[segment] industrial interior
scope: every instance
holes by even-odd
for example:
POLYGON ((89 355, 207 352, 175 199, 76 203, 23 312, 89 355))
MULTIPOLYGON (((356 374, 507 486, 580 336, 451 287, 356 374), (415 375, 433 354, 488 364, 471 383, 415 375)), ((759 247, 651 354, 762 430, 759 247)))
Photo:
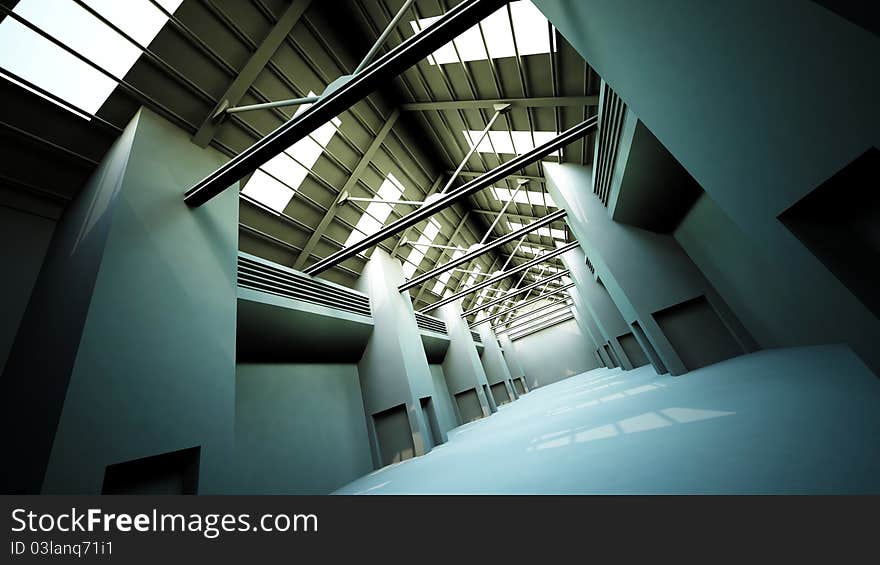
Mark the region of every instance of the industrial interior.
POLYGON ((858 2, 807 1, 389 0, 4 0, 0 4, 0 252, 4 266, 0 299, 0 364, 5 444, 3 492, 37 494, 740 494, 880 492, 880 105, 880 29, 858 2))

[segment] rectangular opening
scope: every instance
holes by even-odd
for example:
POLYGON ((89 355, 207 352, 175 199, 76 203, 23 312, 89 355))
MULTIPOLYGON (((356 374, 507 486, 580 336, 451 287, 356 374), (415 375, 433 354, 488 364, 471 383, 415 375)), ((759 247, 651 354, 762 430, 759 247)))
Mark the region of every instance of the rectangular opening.
POLYGON ((613 351, 607 343, 602 346, 611 365, 612 366, 608 368, 612 368, 619 367, 619 363, 617 361, 616 357, 613 352, 613 351))
POLYGON ((491 391, 496 404, 497 405, 507 404, 511 400, 504 381, 491 385, 491 391))
POLYGON ((526 392, 522 377, 521 377, 514 380, 514 384, 517 394, 522 395, 526 393, 526 392))
POLYGON ((705 297, 702 295, 654 313, 653 316, 660 328, 687 369, 692 370, 728 359, 744 352, 705 297))
POLYGON ((373 415, 377 439, 379 444, 383 467, 384 466, 415 457, 414 443, 405 404, 401 404, 392 408, 373 415))
POLYGON ((491 412, 496 411, 497 403, 495 403, 487 384, 482 384, 482 388, 489 407, 484 407, 484 416, 490 416, 491 412))
POLYGON ((785 211, 778 218, 875 316, 880 317, 880 271, 877 267, 880 262, 880 191, 877 187, 880 176, 880 149, 871 148, 785 211))
POLYGON ((102 489, 102 494, 121 495, 197 494, 200 456, 200 446, 113 464, 106 467, 102 489))
POLYGON ((429 425, 432 442, 433 447, 444 443, 440 427, 431 397, 420 398, 420 404, 424 415, 429 425))
POLYGON ((475 387, 462 392, 455 394, 455 400, 458 407, 460 416, 463 424, 471 422, 480 419, 484 417, 483 410, 481 405, 475 387))
POLYGON ((633 334, 634 333, 628 332, 618 337, 618 340, 625 354, 634 368, 640 367, 648 364, 649 361, 645 353, 633 334))
POLYGON ((631 325, 634 336, 642 346, 657 374, 666 374, 668 371, 641 326, 638 321, 634 321, 631 325))

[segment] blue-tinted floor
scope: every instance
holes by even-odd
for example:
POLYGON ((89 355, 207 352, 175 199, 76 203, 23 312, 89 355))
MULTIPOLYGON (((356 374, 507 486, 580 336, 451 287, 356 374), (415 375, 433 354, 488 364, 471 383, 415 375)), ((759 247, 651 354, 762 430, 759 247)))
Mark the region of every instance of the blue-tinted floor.
POLYGON ((679 377, 657 376, 649 365, 632 371, 597 369, 532 391, 488 418, 451 430, 448 442, 423 456, 373 472, 337 490, 337 494, 471 493, 475 494, 638 493, 880 493, 880 380, 844 345, 762 351, 700 369, 679 377))

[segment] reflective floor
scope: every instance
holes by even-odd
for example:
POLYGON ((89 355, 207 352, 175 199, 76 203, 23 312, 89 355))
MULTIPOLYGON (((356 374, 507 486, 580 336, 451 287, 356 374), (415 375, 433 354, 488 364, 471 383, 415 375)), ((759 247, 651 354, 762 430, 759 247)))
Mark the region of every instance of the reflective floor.
POLYGON ((426 455, 381 469, 340 488, 336 494, 455 494, 772 493, 880 493, 880 382, 845 345, 761 351, 696 370, 680 377, 658 376, 649 365, 630 371, 598 369, 534 390, 487 418, 448 431, 449 441, 426 455))

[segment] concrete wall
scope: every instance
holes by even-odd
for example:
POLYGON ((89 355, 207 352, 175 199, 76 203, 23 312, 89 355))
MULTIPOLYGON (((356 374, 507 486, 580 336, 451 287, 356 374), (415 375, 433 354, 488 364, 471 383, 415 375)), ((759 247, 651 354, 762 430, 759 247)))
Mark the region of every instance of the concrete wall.
POLYGON ((587 347, 586 341, 574 319, 561 323, 513 342, 516 354, 523 367, 529 387, 533 389, 548 384, 597 368, 599 365, 587 347))
POLYGON ((255 494, 325 494, 371 471, 373 467, 358 374, 356 365, 310 364, 249 364, 236 366, 235 429, 235 452, 228 464, 236 468, 228 492, 255 494))
POLYGON ((4 273, 0 280, 0 375, 1 375, 29 300, 33 288, 38 276, 56 224, 56 218, 44 215, 30 206, 22 206, 17 202, 11 201, 14 196, 0 186, 0 240, 5 243, 0 248, 0 264, 4 265, 4 273))
POLYGON ((584 0, 536 0, 535 4, 626 103, 744 234, 762 249, 775 268, 761 276, 765 285, 784 289, 791 297, 771 306, 767 316, 785 321, 783 333, 765 323, 764 337, 786 345, 847 342, 876 372, 880 372, 880 321, 776 217, 870 148, 880 145, 880 107, 876 102, 880 81, 876 68, 880 38, 812 2, 747 0, 736 2, 651 2, 584 0), (823 69, 822 84, 833 85, 835 102, 829 104, 827 89, 816 88, 816 69, 823 69))
MULTIPOLYGON (((481 410, 484 416, 488 416, 495 408, 494 400, 484 393, 483 385, 488 386, 487 376, 478 353, 470 330, 465 320, 461 319, 461 300, 444 305, 440 310, 440 316, 445 320, 450 340, 450 344, 443 362, 443 370, 449 392, 453 397, 458 394, 469 389, 476 388, 481 410)), ((465 422, 458 413, 459 423, 465 422)), ((457 412, 457 404, 454 403, 455 408, 457 412)))
POLYGON ((76 201, 68 208, 54 236, 6 368, 3 387, 5 430, 14 431, 5 443, 19 457, 12 489, 34 491, 41 482, 46 493, 100 493, 106 465, 201 445, 199 492, 213 492, 222 482, 232 448, 235 375, 235 270, 237 247, 237 189, 230 189, 201 208, 191 209, 182 202, 182 191, 221 164, 226 158, 212 149, 202 150, 190 143, 189 135, 144 109, 132 120, 76 201))

